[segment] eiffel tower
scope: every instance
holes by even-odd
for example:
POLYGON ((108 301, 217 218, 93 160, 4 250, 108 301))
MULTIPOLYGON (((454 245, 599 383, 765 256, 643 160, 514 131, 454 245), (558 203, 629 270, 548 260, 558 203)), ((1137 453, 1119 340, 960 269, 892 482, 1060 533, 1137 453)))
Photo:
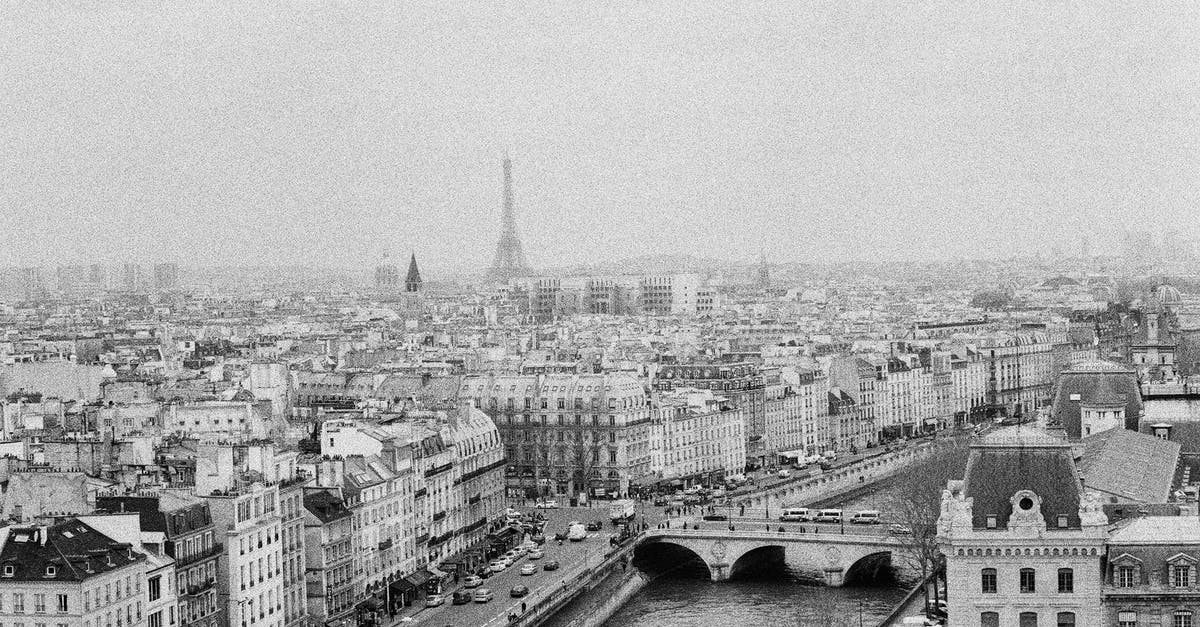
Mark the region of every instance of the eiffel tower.
POLYGON ((528 276, 533 273, 525 257, 519 236, 517 232, 512 187, 511 160, 506 156, 503 161, 504 189, 501 234, 492 266, 489 270, 489 278, 498 282, 504 282, 517 277, 528 276))

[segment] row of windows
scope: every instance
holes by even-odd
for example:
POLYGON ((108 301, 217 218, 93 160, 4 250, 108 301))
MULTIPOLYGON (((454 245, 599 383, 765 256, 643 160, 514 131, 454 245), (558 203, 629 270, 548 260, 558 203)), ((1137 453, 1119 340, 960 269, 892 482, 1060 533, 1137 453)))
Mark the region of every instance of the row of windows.
MULTIPOLYGON (((1032 593, 1036 592, 1037 583, 1036 572, 1034 568, 1021 568, 1018 574, 1019 592, 1024 593, 1032 593)), ((999 589, 997 572, 996 568, 984 568, 981 572, 981 593, 998 593, 999 589)), ((1074 581, 1073 576, 1073 569, 1067 568, 1060 568, 1057 572, 1058 593, 1072 593, 1074 581)))
MULTIPOLYGON (((26 595, 23 593, 12 593, 11 610, 14 613, 24 613, 26 610, 26 595)), ((47 595, 42 593, 32 594, 33 613, 47 613, 47 595)), ((69 600, 67 594, 57 594, 55 597, 55 608, 58 613, 67 613, 69 610, 69 600)), ((5 595, 0 593, 0 611, 4 611, 4 605, 5 595)), ((87 597, 86 592, 84 596, 86 603, 87 597)))
MULTIPOLYGON (((1076 615, 1072 612, 1058 612, 1054 617, 1054 623, 1051 623, 1056 627, 1076 627, 1076 615)), ((1023 612, 1019 613, 1018 627, 1039 627, 1039 618, 1037 612, 1023 612)), ((981 627, 1000 627, 999 613, 995 612, 983 612, 981 615, 981 627)))
MULTIPOLYGON (((1193 627, 1193 611, 1180 610, 1173 613, 1168 627, 1193 627)), ((1073 612, 1059 612, 1054 615, 1054 623, 1051 623, 1056 627, 1077 627, 1076 617, 1073 612)), ((1136 612, 1128 611, 1118 612, 1118 627, 1138 627, 1138 617, 1136 612)), ((1021 612, 1018 617, 1018 627, 1039 627, 1039 615, 1035 612, 1021 612)), ((1000 627, 1000 617, 998 612, 983 612, 980 616, 981 627, 1000 627)))

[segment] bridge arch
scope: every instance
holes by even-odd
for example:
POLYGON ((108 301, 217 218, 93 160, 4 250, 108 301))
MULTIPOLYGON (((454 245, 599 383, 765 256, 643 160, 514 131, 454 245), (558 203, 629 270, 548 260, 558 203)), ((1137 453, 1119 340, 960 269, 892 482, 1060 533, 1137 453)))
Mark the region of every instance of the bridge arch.
POLYGON ((857 559, 846 568, 843 578, 845 586, 861 583, 872 583, 892 576, 891 568, 893 556, 891 550, 886 550, 869 553, 857 559))
POLYGON ((709 577, 709 562, 695 549, 684 544, 662 539, 652 539, 636 545, 634 552, 634 564, 640 569, 656 576, 669 573, 682 574, 693 574, 699 577, 709 577))
POLYGON ((750 547, 739 555, 733 556, 728 556, 729 570, 729 578, 734 578, 740 575, 774 569, 786 569, 786 550, 784 546, 776 544, 765 544, 763 545, 750 547))

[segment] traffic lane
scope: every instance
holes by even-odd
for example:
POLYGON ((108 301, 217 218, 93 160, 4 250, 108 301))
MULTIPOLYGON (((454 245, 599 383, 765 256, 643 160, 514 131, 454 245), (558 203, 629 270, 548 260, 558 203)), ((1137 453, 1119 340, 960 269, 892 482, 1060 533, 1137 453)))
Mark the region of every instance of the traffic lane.
MULTIPOLYGON (((566 533, 570 521, 579 521, 585 524, 592 522, 600 522, 605 532, 615 532, 617 526, 613 525, 609 517, 607 504, 601 502, 594 507, 573 507, 549 509, 535 509, 531 507, 513 507, 518 511, 525 514, 535 515, 539 512, 546 517, 547 523, 544 532, 548 538, 552 539, 555 533, 566 533)), ((654 506, 649 502, 643 501, 635 509, 635 520, 653 526, 666 518, 664 507, 654 506)))
POLYGON ((735 531, 757 531, 778 533, 781 527, 785 529, 784 533, 828 534, 829 533, 851 535, 877 535, 884 536, 904 534, 893 534, 887 524, 847 524, 833 523, 769 521, 762 519, 738 518, 725 521, 705 521, 699 518, 673 519, 672 524, 674 528, 681 528, 686 522, 686 528, 692 529, 698 525, 700 530, 716 531, 729 529, 731 524, 735 531))
POLYGON ((487 603, 477 603, 455 606, 449 604, 424 610, 414 616, 415 622, 433 625, 449 624, 467 626, 482 625, 495 618, 505 616, 515 608, 519 610, 522 599, 509 597, 511 588, 519 584, 529 587, 531 596, 539 590, 561 585, 575 576, 574 565, 585 563, 590 556, 604 553, 609 547, 607 532, 589 532, 589 539, 579 542, 565 542, 560 546, 553 540, 548 540, 542 547, 547 556, 539 560, 530 560, 524 555, 510 567, 485 579, 480 587, 492 590, 495 599, 487 603), (532 575, 520 575, 519 571, 522 565, 533 563, 538 570, 532 575), (560 563, 560 569, 553 571, 544 571, 543 564, 554 559, 560 563))

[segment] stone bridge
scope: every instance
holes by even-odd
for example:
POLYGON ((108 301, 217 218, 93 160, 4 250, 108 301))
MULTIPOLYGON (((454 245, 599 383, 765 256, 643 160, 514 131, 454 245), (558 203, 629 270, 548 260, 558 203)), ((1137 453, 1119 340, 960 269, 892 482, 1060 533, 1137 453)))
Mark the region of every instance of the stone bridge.
POLYGON ((674 529, 652 529, 645 531, 636 548, 640 552, 655 545, 673 545, 690 551, 705 563, 713 581, 725 581, 757 560, 781 559, 790 566, 821 572, 826 585, 840 588, 846 581, 866 577, 873 578, 882 568, 891 565, 894 556, 906 560, 911 553, 909 542, 892 536, 880 534, 862 535, 830 533, 813 534, 783 532, 674 529))

